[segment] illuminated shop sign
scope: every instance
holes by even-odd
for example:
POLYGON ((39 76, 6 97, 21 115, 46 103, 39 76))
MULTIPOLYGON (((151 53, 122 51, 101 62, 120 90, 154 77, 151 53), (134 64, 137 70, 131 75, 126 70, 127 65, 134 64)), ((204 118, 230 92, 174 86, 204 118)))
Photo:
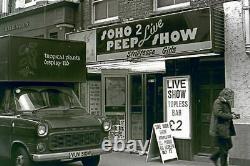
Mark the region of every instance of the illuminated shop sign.
POLYGON ((211 21, 210 10, 208 9, 196 10, 186 12, 178 13, 156 17, 112 26, 104 27, 96 29, 96 49, 97 61, 100 61, 112 59, 129 59, 154 56, 158 55, 166 57, 169 56, 174 56, 180 53, 187 52, 191 52, 209 49, 212 49, 211 32, 211 21))

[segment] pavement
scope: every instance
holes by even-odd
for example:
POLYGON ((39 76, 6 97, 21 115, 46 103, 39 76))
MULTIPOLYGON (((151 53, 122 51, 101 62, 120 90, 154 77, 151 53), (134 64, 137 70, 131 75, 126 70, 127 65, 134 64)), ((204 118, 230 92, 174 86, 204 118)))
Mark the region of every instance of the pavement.
MULTIPOLYGON (((101 160, 99 166, 161 166, 165 165, 170 166, 215 166, 208 160, 205 161, 207 162, 192 161, 176 160, 176 159, 169 161, 165 161, 164 165, 160 159, 158 159, 148 162, 146 162, 146 155, 141 155, 132 153, 122 152, 114 152, 112 153, 105 154, 101 156, 101 160)), ((71 163, 47 163, 39 164, 39 166, 82 166, 82 162, 75 162, 71 163)), ((1 161, 0 166, 9 166, 11 165, 2 162, 1 161)))
MULTIPOLYGON (((165 165, 172 166, 212 166, 214 165, 210 162, 205 162, 191 161, 177 160, 165 161, 164 165, 160 159, 158 159, 148 162, 146 162, 146 155, 141 156, 137 154, 121 152, 112 152, 114 153, 106 154, 105 154, 101 156, 101 160, 99 166, 161 166, 165 165)), ((82 164, 79 162, 74 162, 76 163, 72 163, 64 164, 64 166, 79 166, 82 164)))
POLYGON ((145 155, 141 156, 137 154, 136 154, 113 152, 112 154, 103 155, 103 159, 100 164, 100 166, 118 166, 118 163, 121 163, 120 166, 160 166, 165 165, 172 166, 213 166, 213 164, 212 163, 198 162, 189 161, 177 160, 165 161, 165 163, 163 164, 160 158, 149 162, 146 162, 146 157, 145 155), (112 161, 109 160, 109 158, 112 158, 112 161), (116 164, 113 164, 114 163, 116 164))

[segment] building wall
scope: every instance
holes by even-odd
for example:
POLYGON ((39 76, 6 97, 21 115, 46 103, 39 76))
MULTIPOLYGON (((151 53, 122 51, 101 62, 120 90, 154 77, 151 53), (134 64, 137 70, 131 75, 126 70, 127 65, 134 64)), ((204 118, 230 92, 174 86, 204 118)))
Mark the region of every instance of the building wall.
MULTIPOLYGON (((225 18, 225 81, 226 87, 232 88, 235 92, 235 97, 233 111, 241 114, 241 119, 234 121, 237 133, 237 136, 233 138, 234 147, 230 151, 230 161, 233 163, 242 165, 249 165, 250 153, 250 144, 248 140, 250 139, 250 87, 250 55, 247 55, 245 51, 245 43, 244 34, 242 5, 240 1, 235 2, 229 2, 224 4, 225 18)), ((105 25, 113 23, 120 23, 124 21, 134 20, 153 16, 159 14, 163 14, 167 12, 153 12, 153 4, 152 0, 119 0, 119 20, 97 24, 93 25, 91 21, 92 13, 91 4, 91 0, 84 0, 85 5, 84 10, 84 29, 105 25)))
POLYGON ((97 26, 105 25, 120 22, 126 21, 139 19, 146 18, 152 15, 153 11, 153 1, 151 0, 118 0, 118 14, 119 18, 120 19, 107 22, 95 24, 92 24, 92 13, 91 0, 85 0, 83 1, 84 5, 84 12, 83 10, 84 18, 83 16, 84 22, 84 29, 91 28, 97 26))
POLYGON ((83 12, 83 16, 84 22, 83 20, 84 26, 83 28, 86 29, 89 27, 87 26, 91 26, 91 21, 92 17, 91 12, 91 0, 85 0, 82 2, 84 7, 83 12))
MULTIPOLYGON (((250 54, 249 56, 245 53, 245 49, 244 28, 242 7, 241 0, 236 2, 229 2, 224 4, 225 18, 225 81, 226 87, 232 88, 235 92, 235 97, 233 111, 241 114, 241 119, 234 121, 237 133, 237 136, 233 138, 234 147, 230 151, 230 162, 243 166, 244 165, 249 165, 250 153, 250 144, 248 140, 250 139, 250 105, 248 101, 250 101, 250 54)), ((91 0, 84 0, 84 17, 83 15, 84 23, 84 29, 115 23, 121 23, 124 21, 134 20, 138 19, 145 18, 166 13, 168 11, 162 12, 153 12, 153 0, 119 0, 119 20, 92 25, 92 21, 91 0)))
POLYGON ((231 111, 241 114, 241 119, 237 120, 234 120, 237 136, 233 138, 233 142, 234 146, 230 151, 230 161, 234 164, 238 164, 241 166, 250 165, 250 145, 249 141, 250 137, 250 103, 249 105, 250 97, 250 58, 245 51, 244 26, 242 8, 241 2, 230 2, 224 4, 225 18, 225 71, 225 77, 226 87, 232 88, 235 92, 234 107, 231 111))
POLYGON ((75 9, 78 9, 78 5, 70 2, 62 2, 59 4, 52 4, 46 7, 39 7, 25 11, 8 15, 8 16, 0 18, 0 25, 1 23, 0 31, 0 35, 4 35, 9 34, 25 36, 38 37, 42 36, 46 38, 50 38, 50 34, 57 33, 59 39, 65 39, 65 33, 73 30, 75 19, 75 9), (67 24, 68 26, 64 26, 67 24))
POLYGON ((127 21, 125 20, 138 19, 145 18, 150 16, 150 15, 153 11, 153 4, 152 0, 119 0, 119 8, 118 6, 119 12, 119 16, 122 20, 127 21))

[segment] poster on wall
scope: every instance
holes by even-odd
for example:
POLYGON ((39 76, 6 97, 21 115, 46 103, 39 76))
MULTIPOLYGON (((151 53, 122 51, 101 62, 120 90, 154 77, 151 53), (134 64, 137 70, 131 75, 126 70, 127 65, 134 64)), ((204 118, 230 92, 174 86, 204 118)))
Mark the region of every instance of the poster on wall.
POLYGON ((101 81, 88 81, 88 85, 89 99, 89 113, 93 115, 98 115, 96 116, 102 115, 101 108, 101 81))
POLYGON ((171 77, 165 77, 163 81, 164 91, 163 90, 164 96, 164 121, 168 122, 174 138, 185 139, 191 139, 191 121, 190 117, 191 111, 190 90, 190 76, 175 76, 171 77))
POLYGON ((126 100, 126 85, 125 78, 123 77, 110 77, 106 78, 106 106, 125 106, 126 100))
POLYGON ((85 81, 84 83, 80 83, 79 86, 79 93, 78 91, 79 95, 79 98, 81 103, 84 108, 86 108, 87 111, 88 109, 88 95, 87 91, 88 87, 87 89, 87 84, 85 81))
POLYGON ((125 120, 125 112, 122 116, 122 114, 118 115, 117 113, 117 115, 113 115, 107 114, 107 118, 111 120, 112 124, 111 130, 110 130, 109 134, 109 138, 110 140, 119 139, 125 139, 126 134, 125 129, 126 131, 125 120))

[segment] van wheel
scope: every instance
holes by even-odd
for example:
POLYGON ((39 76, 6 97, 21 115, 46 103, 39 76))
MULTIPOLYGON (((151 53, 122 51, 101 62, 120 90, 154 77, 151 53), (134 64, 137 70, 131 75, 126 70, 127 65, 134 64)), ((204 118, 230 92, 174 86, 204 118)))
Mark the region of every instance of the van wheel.
POLYGON ((27 149, 25 149, 22 147, 18 147, 15 151, 12 156, 12 166, 31 166, 32 164, 32 163, 26 150, 27 149))
POLYGON ((83 166, 98 166, 100 159, 100 155, 96 156, 82 158, 82 161, 81 159, 83 166))

